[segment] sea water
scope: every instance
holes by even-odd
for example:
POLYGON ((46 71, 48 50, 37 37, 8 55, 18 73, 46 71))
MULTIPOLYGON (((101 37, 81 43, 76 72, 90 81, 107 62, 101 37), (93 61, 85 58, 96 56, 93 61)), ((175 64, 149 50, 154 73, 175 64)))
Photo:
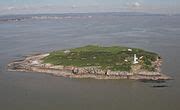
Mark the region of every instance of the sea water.
POLYGON ((176 15, 171 16, 161 15, 133 15, 117 13, 95 13, 93 14, 77 14, 31 15, 17 15, 1 16, 0 19, 0 110, 73 110, 133 110, 180 110, 180 63, 180 16, 176 15), (158 53, 162 56, 163 60, 162 72, 174 78, 174 80, 163 82, 164 87, 160 88, 154 88, 158 83, 145 83, 137 81, 123 80, 106 80, 84 79, 73 79, 61 77, 55 77, 50 75, 37 73, 13 72, 7 71, 7 64, 15 59, 19 59, 29 54, 44 53, 51 51, 88 45, 91 44, 109 46, 115 45, 135 47, 158 53))

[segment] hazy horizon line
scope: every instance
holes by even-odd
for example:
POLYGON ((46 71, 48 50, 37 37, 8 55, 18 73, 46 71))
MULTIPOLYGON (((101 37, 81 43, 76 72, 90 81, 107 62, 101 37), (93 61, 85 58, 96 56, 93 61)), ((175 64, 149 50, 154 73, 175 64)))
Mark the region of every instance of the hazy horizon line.
POLYGON ((132 13, 128 15, 133 15, 133 12, 135 14, 136 12, 137 16, 139 14, 143 15, 141 14, 146 15, 180 15, 180 13, 162 13, 158 12, 160 13, 156 12, 158 13, 150 12, 144 12, 130 11, 103 11, 101 12, 53 12, 55 13, 51 12, 47 12, 33 13, 12 13, 4 14, 0 14, 0 16, 4 16, 19 15, 54 15, 58 14, 56 15, 61 14, 104 14, 102 13, 106 14, 110 13, 108 14, 113 13, 132 13))

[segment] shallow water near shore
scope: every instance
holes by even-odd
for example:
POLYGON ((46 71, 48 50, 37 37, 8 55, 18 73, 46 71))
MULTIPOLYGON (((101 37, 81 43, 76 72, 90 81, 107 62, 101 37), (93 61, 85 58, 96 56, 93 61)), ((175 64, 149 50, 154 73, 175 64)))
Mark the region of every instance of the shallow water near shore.
POLYGON ((132 110, 130 109, 139 110, 179 110, 180 108, 179 101, 180 103, 180 67, 180 42, 180 16, 125 16, 114 14, 66 14, 64 15, 38 15, 39 16, 52 16, 50 17, 37 17, 37 15, 17 16, 15 17, 24 19, 20 20, 12 20, 4 21, 5 18, 15 18, 12 16, 0 17, 0 109, 5 110, 42 110, 40 109, 47 110, 72 109, 76 110, 83 109, 90 110, 94 109, 103 110, 117 110, 121 109, 132 110), (160 83, 145 83, 137 81, 125 80, 106 80, 84 79, 73 79, 61 77, 57 77, 45 74, 25 72, 9 72, 6 67, 8 63, 16 59, 20 59, 26 55, 38 53, 45 53, 51 51, 82 46, 90 44, 96 44, 108 46, 113 45, 127 46, 140 48, 159 53, 164 60, 162 69, 164 73, 174 78, 174 80, 160 83), (162 87, 158 88, 152 86, 165 85, 168 87, 162 87), (58 17, 62 19, 57 19, 58 17))

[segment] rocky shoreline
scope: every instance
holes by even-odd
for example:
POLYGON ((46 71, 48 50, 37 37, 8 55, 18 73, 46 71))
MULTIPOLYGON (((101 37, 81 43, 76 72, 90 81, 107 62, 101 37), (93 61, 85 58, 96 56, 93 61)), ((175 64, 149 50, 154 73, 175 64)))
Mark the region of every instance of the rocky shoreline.
MULTIPOLYGON (((169 80, 172 78, 160 72, 160 67, 158 66, 157 71, 158 72, 140 71, 136 72, 134 71, 130 72, 122 71, 116 71, 104 70, 100 69, 97 67, 90 66, 88 67, 80 67, 68 66, 47 64, 43 63, 43 58, 49 55, 49 53, 45 54, 38 54, 30 56, 28 56, 24 59, 15 61, 9 64, 8 65, 8 70, 11 71, 18 71, 31 72, 35 72, 51 74, 51 75, 67 77, 72 78, 85 78, 104 79, 123 79, 142 80, 156 80, 154 81, 161 80, 169 80)), ((160 65, 160 62, 155 62, 158 64, 156 65, 160 65)))

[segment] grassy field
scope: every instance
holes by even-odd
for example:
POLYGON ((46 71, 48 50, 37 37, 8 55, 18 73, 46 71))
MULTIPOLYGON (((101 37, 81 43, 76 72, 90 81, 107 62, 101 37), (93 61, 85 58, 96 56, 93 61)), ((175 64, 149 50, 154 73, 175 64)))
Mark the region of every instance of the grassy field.
POLYGON ((50 63, 56 65, 74 66, 81 67, 94 66, 98 66, 102 69, 108 69, 114 71, 130 71, 133 64, 133 58, 134 54, 136 54, 138 58, 142 57, 138 64, 142 65, 142 68, 147 70, 150 71, 154 71, 154 68, 156 67, 153 67, 152 62, 156 60, 158 56, 158 54, 150 52, 145 51, 141 49, 124 47, 116 46, 109 47, 105 47, 93 45, 90 45, 82 47, 66 50, 63 50, 52 52, 51 51, 50 55, 44 58, 44 63, 50 63), (129 49, 132 49, 132 51, 127 50, 129 49))

